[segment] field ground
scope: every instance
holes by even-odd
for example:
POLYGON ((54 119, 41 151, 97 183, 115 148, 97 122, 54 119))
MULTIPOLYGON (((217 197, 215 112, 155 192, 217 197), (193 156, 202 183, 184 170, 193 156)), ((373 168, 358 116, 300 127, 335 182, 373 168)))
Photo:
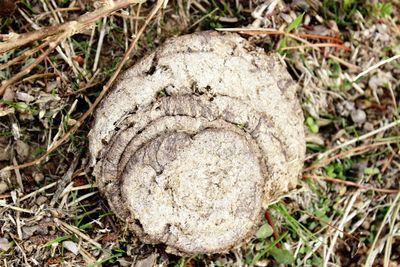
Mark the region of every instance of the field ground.
POLYGON ((109 15, 111 1, 63 0, 21 0, 14 6, 13 0, 0 0, 0 96, 0 170, 0 239, 0 266, 150 266, 155 263, 161 266, 278 266, 282 264, 297 266, 400 266, 400 152, 400 108, 400 1, 357 1, 277 0, 255 1, 173 0, 162 2, 151 1, 129 5, 135 1, 116 1, 123 7, 109 15), (308 150, 303 177, 297 189, 269 207, 267 214, 273 224, 264 221, 256 235, 247 245, 223 255, 200 255, 193 257, 179 257, 167 253, 164 247, 141 244, 115 217, 99 194, 87 163, 87 136, 91 123, 90 112, 107 88, 103 86, 114 79, 125 53, 133 42, 137 42, 126 68, 157 47, 168 37, 210 29, 235 31, 270 53, 278 53, 298 85, 298 95, 303 108, 308 150), (15 35, 79 19, 76 23, 23 37, 15 35), (78 17, 87 12, 94 12, 95 16, 82 19, 78 17), (34 161, 23 168, 14 167, 34 161))

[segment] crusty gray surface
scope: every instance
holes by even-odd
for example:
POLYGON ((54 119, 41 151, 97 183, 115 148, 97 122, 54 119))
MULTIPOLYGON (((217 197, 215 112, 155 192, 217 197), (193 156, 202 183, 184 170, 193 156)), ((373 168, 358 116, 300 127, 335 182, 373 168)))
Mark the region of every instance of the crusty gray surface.
POLYGON ((282 64, 276 56, 268 56, 261 50, 251 46, 246 40, 235 34, 224 34, 204 32, 171 39, 161 47, 125 73, 97 110, 93 127, 89 135, 91 160, 100 189, 109 200, 110 205, 117 216, 127 221, 129 225, 143 241, 151 243, 164 243, 176 251, 190 254, 221 252, 238 245, 252 235, 261 218, 262 209, 277 197, 295 186, 302 167, 305 151, 302 112, 295 95, 295 85, 282 64))

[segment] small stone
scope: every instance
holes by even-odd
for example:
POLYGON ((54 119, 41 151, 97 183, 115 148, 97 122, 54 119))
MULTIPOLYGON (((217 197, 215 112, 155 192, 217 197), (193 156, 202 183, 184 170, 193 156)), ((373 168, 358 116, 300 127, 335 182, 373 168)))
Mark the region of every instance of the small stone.
POLYGON ((135 264, 134 267, 139 267, 154 266, 154 265, 156 262, 158 255, 159 254, 153 254, 142 260, 138 260, 135 264))
POLYGON ((44 180, 44 176, 43 173, 39 172, 34 172, 33 175, 33 177, 36 183, 39 183, 43 181, 44 180))
POLYGON ((17 153, 19 157, 19 160, 24 161, 29 155, 29 145, 24 142, 20 140, 18 140, 17 139, 15 148, 17 153))
POLYGON ((23 92, 17 92, 16 95, 17 99, 28 103, 33 101, 36 99, 33 96, 27 93, 23 92))
POLYGON ((7 142, 5 139, 3 143, 1 139, 0 140, 0 161, 5 161, 10 159, 11 151, 11 147, 10 145, 5 142, 7 142))
POLYGON ((369 122, 365 122, 364 126, 363 127, 364 130, 368 132, 373 131, 374 129, 374 128, 373 124, 369 122))
POLYGON ((32 236, 33 236, 33 235, 38 228, 38 226, 25 226, 27 227, 22 227, 23 237, 23 239, 26 239, 32 236))
POLYGON ((39 196, 36 200, 36 204, 41 205, 47 201, 48 199, 44 196, 39 196))
POLYGON ((3 100, 12 101, 14 101, 15 97, 15 93, 11 88, 7 88, 4 93, 3 98, 3 100))
POLYGON ((75 242, 67 240, 62 243, 64 248, 65 248, 71 252, 76 255, 80 252, 79 251, 77 244, 75 242))
POLYGON ((365 111, 364 111, 360 109, 356 109, 351 112, 351 117, 353 121, 353 122, 358 123, 362 123, 366 121, 366 115, 365 111))
POLYGON ((6 182, 4 181, 0 181, 0 194, 1 194, 5 193, 8 189, 8 186, 6 182))
POLYGON ((5 238, 0 238, 0 250, 7 251, 8 251, 11 246, 10 242, 5 238))

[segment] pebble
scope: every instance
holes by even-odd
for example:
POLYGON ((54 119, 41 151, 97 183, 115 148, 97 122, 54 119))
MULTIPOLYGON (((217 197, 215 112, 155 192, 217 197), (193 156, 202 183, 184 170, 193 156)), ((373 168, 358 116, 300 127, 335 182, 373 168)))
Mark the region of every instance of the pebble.
POLYGON ((74 254, 77 255, 79 251, 77 244, 75 242, 71 241, 67 240, 69 241, 65 241, 62 243, 64 248, 65 248, 74 254))
POLYGON ((0 194, 1 194, 5 193, 8 189, 8 186, 6 182, 2 181, 0 181, 0 194))
POLYGON ((366 122, 363 127, 364 130, 368 132, 373 131, 374 129, 374 125, 372 123, 368 122, 366 122))
POLYGON ((354 122, 360 124, 358 123, 362 123, 366 121, 366 115, 365 111, 364 111, 360 109, 356 109, 351 112, 351 117, 353 121, 354 122))
POLYGON ((11 246, 10 242, 5 238, 0 238, 0 250, 4 251, 8 251, 8 250, 11 246))

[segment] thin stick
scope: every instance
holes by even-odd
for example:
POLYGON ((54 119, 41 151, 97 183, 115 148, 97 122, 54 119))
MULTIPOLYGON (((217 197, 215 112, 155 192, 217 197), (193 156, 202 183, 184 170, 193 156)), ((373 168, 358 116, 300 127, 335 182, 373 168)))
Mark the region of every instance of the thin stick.
POLYGON ((370 67, 366 70, 357 75, 352 81, 353 82, 355 82, 360 78, 364 76, 368 73, 376 69, 385 64, 395 60, 399 58, 400 58, 400 54, 387 59, 381 61, 374 65, 370 67))
POLYGON ((0 64, 0 70, 8 68, 13 65, 16 64, 17 64, 33 54, 37 52, 49 44, 49 41, 47 41, 37 46, 34 47, 34 48, 27 50, 23 52, 18 56, 2 64, 0 64))
POLYGON ((2 96, 4 92, 8 87, 9 86, 22 78, 26 75, 28 74, 41 62, 59 45, 66 36, 65 34, 60 36, 53 42, 49 42, 49 48, 42 54, 30 64, 15 75, 11 78, 7 80, 5 80, 1 83, 0 92, 0 96, 2 96))
POLYGON ((41 187, 41 188, 26 195, 20 199, 20 203, 21 202, 33 196, 34 196, 39 193, 44 191, 56 185, 59 182, 54 182, 50 184, 43 187, 41 187))
POLYGON ((107 93, 111 87, 125 64, 128 60, 134 49, 135 49, 140 37, 141 37, 150 22, 159 10, 164 2, 163 0, 158 0, 157 4, 149 15, 144 24, 141 28, 121 61, 118 65, 115 71, 112 76, 102 90, 92 105, 63 137, 54 143, 43 155, 36 159, 30 162, 16 166, 9 166, 4 168, 0 171, 7 171, 16 169, 20 169, 28 167, 39 164, 52 152, 58 148, 62 144, 75 132, 90 115, 107 93))
POLYGON ((316 180, 320 180, 337 183, 342 184, 344 184, 348 186, 351 186, 370 191, 374 191, 384 193, 400 193, 400 189, 385 189, 377 188, 370 186, 364 185, 349 181, 347 181, 331 177, 324 176, 310 175, 304 175, 303 178, 308 178, 316 180))
MULTIPOLYGON (((268 210, 266 210, 264 216, 265 214, 265 218, 270 226, 271 226, 273 233, 273 237, 275 241, 278 240, 278 234, 274 226, 273 220, 272 219, 270 215, 268 210)), ((281 244, 278 242, 276 245, 277 248, 281 248, 281 244)))
POLYGON ((32 214, 36 213, 30 210, 25 209, 18 207, 3 203, 4 202, 0 202, 0 206, 14 210, 18 212, 22 212, 32 214))

